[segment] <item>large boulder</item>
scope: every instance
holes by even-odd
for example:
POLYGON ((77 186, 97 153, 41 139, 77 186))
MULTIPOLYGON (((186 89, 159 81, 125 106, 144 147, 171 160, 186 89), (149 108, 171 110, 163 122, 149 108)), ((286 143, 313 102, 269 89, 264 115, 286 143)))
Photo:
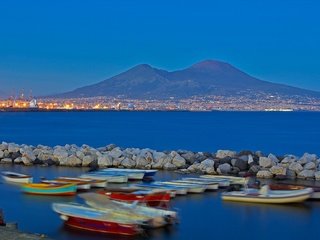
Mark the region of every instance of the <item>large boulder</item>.
POLYGON ((281 162, 282 165, 290 165, 292 163, 297 161, 297 157, 293 155, 286 155, 282 161, 281 162))
POLYGON ((25 166, 29 166, 33 165, 33 161, 30 159, 26 157, 22 157, 20 158, 23 163, 25 166))
POLYGON ((272 162, 277 163, 279 163, 279 159, 274 155, 271 153, 268 155, 268 158, 272 160, 272 162))
POLYGON ((309 178, 314 178, 315 176, 315 171, 313 170, 304 170, 300 172, 299 173, 297 177, 300 178, 304 179, 309 178))
POLYGON ((75 152, 75 154, 79 159, 83 160, 85 156, 85 154, 80 150, 79 150, 75 152))
POLYGON ((15 153, 19 151, 20 150, 20 146, 14 143, 9 143, 8 145, 8 149, 9 153, 15 153))
POLYGON ((286 174, 286 170, 288 170, 284 167, 278 165, 276 166, 272 166, 269 171, 273 174, 276 175, 281 175, 285 176, 286 174))
POLYGON ((256 177, 259 178, 272 178, 273 176, 273 175, 270 171, 266 170, 260 170, 259 172, 258 170, 256 177))
POLYGON ((13 159, 9 158, 3 158, 3 160, 2 158, 0 162, 6 164, 13 163, 13 159))
POLYGON ((275 165, 272 160, 273 159, 271 159, 267 157, 259 157, 259 165, 264 168, 270 168, 274 165, 275 165))
POLYGON ((8 150, 8 143, 4 142, 3 141, 0 145, 0 149, 1 151, 8 150))
POLYGON ((210 159, 205 159, 207 160, 202 161, 198 167, 198 169, 203 170, 207 169, 208 168, 214 168, 214 160, 210 159))
POLYGON ((296 172, 297 174, 303 170, 303 168, 301 164, 297 162, 293 162, 289 165, 288 169, 296 172))
POLYGON ((182 156, 186 161, 187 164, 193 164, 196 160, 196 155, 192 152, 188 151, 190 152, 188 152, 181 154, 181 158, 182 156))
POLYGON ((169 162, 167 162, 163 167, 163 169, 168 170, 176 170, 177 168, 177 166, 169 162))
POLYGON ((58 148, 55 148, 53 152, 53 156, 54 160, 64 161, 64 159, 68 157, 69 154, 68 154, 67 150, 61 147, 56 147, 58 148))
POLYGON ((36 160, 36 157, 32 150, 28 149, 24 149, 23 152, 21 149, 20 152, 22 153, 22 157, 24 157, 30 160, 31 162, 36 160))
POLYGON ((70 155, 72 156, 69 156, 65 158, 60 159, 59 163, 60 163, 61 166, 68 166, 72 167, 77 166, 81 166, 82 164, 82 163, 81 159, 80 159, 74 155, 70 155))
POLYGON ((249 166, 247 161, 240 159, 235 159, 235 162, 234 160, 232 166, 240 169, 240 171, 243 171, 248 170, 249 166))
POLYGON ((316 171, 318 172, 315 172, 315 178, 316 180, 320 180, 320 171, 316 171))
POLYGON ((219 166, 217 170, 218 173, 221 174, 226 174, 230 172, 231 170, 231 165, 227 163, 226 163, 219 165, 219 166))
POLYGON ((121 161, 121 165, 126 168, 134 168, 136 164, 137 163, 133 160, 126 157, 126 158, 121 161))
POLYGON ((168 155, 162 152, 153 152, 153 156, 154 160, 153 159, 152 165, 151 163, 153 169, 162 169, 166 163, 171 163, 172 159, 172 156, 170 155, 168 155))
POLYGON ((305 164, 304 167, 305 170, 312 170, 316 169, 316 164, 313 162, 309 162, 305 164))
POLYGON ((235 151, 225 150, 218 150, 216 153, 216 158, 220 159, 228 157, 233 158, 235 157, 237 153, 235 151))
POLYGON ((22 159, 23 158, 19 157, 15 159, 14 158, 14 162, 15 164, 19 164, 23 163, 22 159))
POLYGON ((173 164, 178 168, 182 167, 186 165, 186 160, 177 153, 173 158, 172 160, 172 164, 173 164))
MULTIPOLYGON (((95 160, 96 162, 96 159, 91 155, 87 155, 82 157, 82 155, 80 155, 80 158, 77 154, 76 156, 81 160, 82 160, 82 166, 85 167, 89 167, 91 163, 92 164, 95 160)), ((112 160, 111 163, 112 165, 112 160)))
POLYGON ((313 161, 314 162, 315 162, 317 158, 316 154, 314 154, 304 153, 304 154, 298 161, 301 165, 305 165, 305 164, 313 161))
POLYGON ((109 152, 109 154, 113 159, 117 159, 121 158, 121 157, 123 154, 122 150, 118 147, 114 148, 109 152))
POLYGON ((197 172, 199 171, 200 167, 200 163, 195 163, 191 165, 187 168, 188 171, 192 173, 197 172))
POLYGON ((0 159, 4 157, 4 151, 2 150, 0 150, 0 159))
POLYGON ((250 173, 256 175, 261 169, 262 168, 258 165, 253 165, 249 168, 248 173, 250 173))

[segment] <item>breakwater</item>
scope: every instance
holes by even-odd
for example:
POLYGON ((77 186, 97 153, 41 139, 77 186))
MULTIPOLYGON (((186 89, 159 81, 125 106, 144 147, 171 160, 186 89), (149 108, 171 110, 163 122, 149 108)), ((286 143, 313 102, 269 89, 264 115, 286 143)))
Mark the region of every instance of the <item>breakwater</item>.
POLYGON ((142 149, 138 148, 122 148, 113 144, 102 147, 96 148, 86 145, 78 146, 74 144, 53 147, 41 145, 34 146, 21 144, 1 142, 0 147, 0 164, 22 164, 28 166, 36 165, 49 166, 89 167, 95 169, 109 167, 150 169, 176 170, 183 173, 219 174, 224 175, 255 176, 259 178, 270 178, 277 177, 294 179, 295 178, 320 180, 320 160, 316 154, 305 153, 301 156, 297 156, 290 154, 279 156, 272 154, 264 154, 259 151, 242 151, 238 152, 229 150, 219 150, 216 152, 194 152, 185 150, 167 151, 158 151, 146 148, 142 149))

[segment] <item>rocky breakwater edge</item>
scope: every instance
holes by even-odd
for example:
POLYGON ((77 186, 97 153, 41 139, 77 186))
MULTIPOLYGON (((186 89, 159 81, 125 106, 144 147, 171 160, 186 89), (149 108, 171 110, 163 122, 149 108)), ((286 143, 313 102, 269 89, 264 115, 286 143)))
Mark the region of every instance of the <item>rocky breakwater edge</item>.
POLYGON ((104 168, 110 167, 148 169, 153 169, 177 171, 184 173, 192 173, 220 175, 253 176, 260 178, 272 178, 277 177, 293 179, 297 178, 306 179, 320 180, 320 158, 315 154, 304 153, 303 156, 296 156, 291 154, 287 154, 282 156, 277 156, 271 153, 266 155, 259 151, 242 151, 238 152, 229 150, 219 150, 215 153, 205 152, 194 152, 185 150, 169 151, 158 151, 146 148, 145 149, 135 148, 123 148, 110 144, 104 147, 94 148, 87 145, 78 146, 73 144, 69 145, 52 147, 42 145, 34 146, 21 144, 1 142, 0 147, 0 164, 20 164, 28 166, 36 165, 45 166, 62 166, 77 167, 104 168))

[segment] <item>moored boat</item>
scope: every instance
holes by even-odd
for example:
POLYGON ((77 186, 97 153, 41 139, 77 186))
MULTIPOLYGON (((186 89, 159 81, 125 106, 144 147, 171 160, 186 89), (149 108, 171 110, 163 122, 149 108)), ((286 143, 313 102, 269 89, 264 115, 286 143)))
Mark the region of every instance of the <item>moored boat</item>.
POLYGON ((213 183, 218 183, 219 187, 223 188, 231 186, 230 185, 230 180, 226 179, 214 178, 205 178, 201 177, 197 178, 187 177, 186 178, 182 178, 182 180, 187 180, 203 182, 208 183, 206 182, 213 183))
POLYGON ((110 210, 115 210, 119 213, 130 214, 135 214, 139 216, 145 216, 148 220, 150 227, 161 227, 168 224, 172 224, 177 222, 178 217, 177 212, 173 211, 155 208, 143 206, 133 203, 128 203, 116 201, 111 200, 99 194, 93 193, 86 193, 78 195, 84 199, 87 204, 92 207, 103 210, 109 209, 110 210))
POLYGON ((148 206, 159 207, 167 207, 168 204, 171 198, 169 193, 165 191, 147 191, 139 190, 141 191, 130 192, 132 193, 117 192, 97 191, 97 193, 101 194, 113 200, 128 202, 133 202, 138 201, 136 202, 142 203, 148 206))
POLYGON ((269 203, 276 204, 295 203, 302 202, 306 200, 311 196, 313 192, 312 188, 308 188, 296 190, 270 190, 267 184, 260 189, 261 190, 255 189, 246 189, 242 191, 234 191, 230 192, 222 193, 222 199, 226 201, 233 201, 253 203, 269 203))
POLYGON ((197 184, 185 183, 166 181, 162 181, 164 182, 155 182, 155 184, 164 185, 166 185, 178 187, 183 187, 187 189, 188 193, 202 193, 206 190, 206 186, 197 184))
POLYGON ((313 192, 311 196, 310 195, 310 199, 320 199, 320 187, 310 186, 309 185, 307 186, 300 185, 288 184, 280 183, 282 184, 269 184, 270 189, 273 190, 297 190, 304 189, 308 188, 308 187, 313 189, 313 192))
POLYGON ((24 193, 31 194, 39 195, 58 196, 71 196, 76 194, 77 186, 74 184, 56 184, 36 183, 31 183, 27 184, 23 184, 22 186, 22 190, 24 193))
POLYGON ((144 176, 142 177, 146 178, 150 177, 154 177, 155 175, 158 171, 159 170, 149 169, 130 169, 114 168, 110 168, 106 169, 103 169, 103 171, 109 171, 122 172, 135 173, 133 172, 138 173, 144 173, 144 176))
POLYGON ((71 227, 84 230, 111 234, 128 235, 136 235, 142 233, 142 229, 139 221, 133 220, 128 217, 121 216, 110 213, 89 207, 78 205, 71 204, 53 203, 52 206, 53 210, 59 214, 60 214, 61 219, 65 220, 65 224, 71 227))
POLYGON ((247 181, 246 178, 242 177, 229 176, 225 175, 201 175, 200 178, 211 179, 222 179, 229 180, 230 182, 230 184, 238 184, 242 185, 246 184, 247 181))
POLYGON ((57 181, 61 180, 64 181, 68 181, 72 182, 72 181, 76 183, 78 182, 82 183, 86 183, 90 184, 90 187, 99 187, 103 188, 106 187, 107 183, 107 181, 105 180, 99 179, 101 180, 96 179, 84 178, 78 177, 80 178, 74 177, 60 177, 56 178, 57 181))
POLYGON ((129 169, 124 169, 111 168, 107 169, 103 169, 96 172, 94 173, 103 174, 101 175, 105 174, 108 175, 106 174, 122 175, 126 175, 129 181, 130 180, 141 180, 144 178, 145 172, 141 170, 141 171, 136 170, 136 171, 129 169))
POLYGON ((114 173, 110 172, 106 173, 98 171, 94 172, 92 172, 83 174, 79 177, 84 178, 89 178, 99 180, 105 180, 109 183, 126 183, 128 182, 128 178, 127 174, 114 173))
POLYGON ((61 179, 47 180, 43 180, 45 179, 41 180, 42 183, 51 184, 59 185, 60 184, 72 184, 76 185, 77 190, 89 190, 91 188, 91 184, 85 181, 66 180, 61 179))
POLYGON ((32 183, 33 181, 33 177, 29 175, 19 173, 8 171, 3 171, 1 172, 3 180, 10 183, 16 183, 20 184, 25 183, 32 183))
POLYGON ((184 179, 186 180, 174 180, 171 182, 179 183, 188 184, 192 184, 196 185, 205 186, 206 189, 204 190, 217 190, 219 188, 219 184, 215 182, 209 182, 193 180, 188 180, 184 179))

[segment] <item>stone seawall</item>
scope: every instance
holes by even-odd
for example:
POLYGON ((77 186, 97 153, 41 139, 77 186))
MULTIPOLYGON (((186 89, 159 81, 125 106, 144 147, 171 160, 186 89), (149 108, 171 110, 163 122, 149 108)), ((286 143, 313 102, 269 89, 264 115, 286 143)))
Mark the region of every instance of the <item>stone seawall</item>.
POLYGON ((305 153, 302 157, 289 154, 282 156, 276 156, 271 153, 267 155, 260 152, 246 151, 237 152, 228 150, 219 150, 215 153, 207 152, 193 152, 184 150, 170 151, 158 151, 146 148, 145 149, 133 148, 121 148, 113 144, 98 148, 94 148, 87 145, 77 146, 73 144, 69 145, 52 147, 40 145, 36 146, 3 142, 0 145, 0 164, 22 164, 28 166, 34 165, 49 166, 55 165, 60 166, 100 168, 111 167, 174 170, 178 170, 185 173, 218 174, 230 174, 242 176, 251 175, 260 178, 274 178, 272 177, 311 179, 320 180, 320 159, 314 154, 305 153))

